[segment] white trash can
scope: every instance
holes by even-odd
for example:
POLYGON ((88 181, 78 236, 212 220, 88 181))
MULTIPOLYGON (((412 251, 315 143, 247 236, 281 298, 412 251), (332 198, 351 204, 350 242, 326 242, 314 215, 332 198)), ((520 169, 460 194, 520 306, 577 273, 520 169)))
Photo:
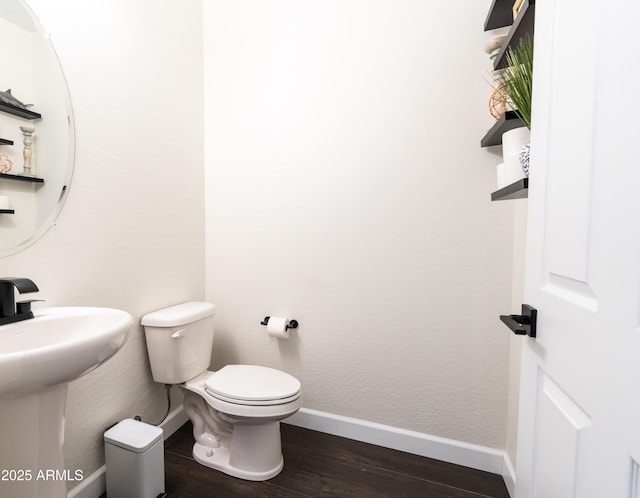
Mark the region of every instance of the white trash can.
POLYGON ((106 469, 106 484, 107 498, 156 498, 165 494, 163 429, 132 419, 126 419, 104 432, 106 469))

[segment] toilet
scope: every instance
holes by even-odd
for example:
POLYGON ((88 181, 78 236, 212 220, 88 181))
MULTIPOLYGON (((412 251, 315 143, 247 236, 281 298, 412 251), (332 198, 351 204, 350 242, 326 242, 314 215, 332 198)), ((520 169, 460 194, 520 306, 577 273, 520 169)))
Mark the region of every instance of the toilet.
POLYGON ((165 384, 178 384, 184 395, 184 410, 192 422, 195 441, 193 452, 194 459, 203 465, 245 480, 262 481, 276 476, 282 469, 284 464, 281 449, 280 420, 296 413, 302 405, 301 384, 296 378, 284 372, 263 366, 249 365, 228 365, 215 372, 208 371, 213 343, 215 306, 205 302, 186 302, 147 314, 142 318, 151 368, 154 381, 165 384))

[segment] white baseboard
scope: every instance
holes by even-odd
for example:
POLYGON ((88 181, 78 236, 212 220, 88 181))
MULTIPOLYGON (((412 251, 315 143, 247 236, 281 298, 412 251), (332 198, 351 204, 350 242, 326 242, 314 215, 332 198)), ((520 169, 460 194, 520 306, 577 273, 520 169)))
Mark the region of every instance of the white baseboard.
POLYGON ((502 476, 510 496, 511 497, 515 497, 515 470, 512 462, 507 453, 505 452, 503 469, 502 472, 502 476))
MULTIPOLYGON (((103 466, 87 477, 77 486, 67 493, 67 498, 98 498, 106 492, 106 468, 103 464, 103 466)), ((189 420, 181 405, 171 412, 160 426, 163 430, 163 436, 165 440, 175 432, 189 420)))
POLYGON ((163 430, 163 436, 164 440, 166 440, 189 420, 187 414, 185 413, 181 404, 177 408, 172 411, 164 422, 160 426, 163 430))
MULTIPOLYGON (((425 434, 320 411, 302 408, 297 413, 283 421, 285 423, 359 441, 377 445, 497 474, 502 476, 510 496, 514 496, 515 484, 515 473, 512 463, 504 451, 425 434)), ((107 490, 104 465, 67 494, 67 498, 98 498, 107 490)), ((173 410, 162 425, 165 440, 189 420, 181 405, 173 410)))
POLYGON ((104 465, 89 476, 85 477, 82 482, 67 493, 67 498, 99 498, 102 494, 106 492, 106 480, 105 476, 106 468, 104 465))
POLYGON ((297 413, 283 421, 289 424, 343 437, 377 445, 468 467, 503 475, 505 452, 490 448, 379 424, 304 408, 301 408, 297 413))

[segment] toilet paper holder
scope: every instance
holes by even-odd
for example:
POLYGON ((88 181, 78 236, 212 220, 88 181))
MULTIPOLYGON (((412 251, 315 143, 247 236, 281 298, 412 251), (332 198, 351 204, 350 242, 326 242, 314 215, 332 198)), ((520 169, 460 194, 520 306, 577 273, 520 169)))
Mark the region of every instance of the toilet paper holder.
MULTIPOLYGON (((290 320, 288 326, 287 324, 285 328, 286 330, 290 329, 294 329, 298 328, 298 321, 294 319, 295 320, 290 320)), ((270 318, 270 316, 266 316, 260 324, 265 326, 267 325, 270 318)))

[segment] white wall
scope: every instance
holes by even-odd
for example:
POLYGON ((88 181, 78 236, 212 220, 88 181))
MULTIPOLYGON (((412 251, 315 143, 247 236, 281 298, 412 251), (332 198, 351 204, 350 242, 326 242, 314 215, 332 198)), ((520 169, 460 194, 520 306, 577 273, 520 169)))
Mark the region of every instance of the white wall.
MULTIPOLYGON (((39 286, 46 305, 89 305, 117 307, 132 313, 136 324, 144 313, 176 302, 204 298, 204 265, 201 1, 145 0, 115 0, 108 2, 77 0, 28 0, 50 33, 67 76, 75 114, 77 143, 76 166, 69 196, 56 226, 32 247, 12 257, 0 259, 0 275, 31 277, 39 286)), ((165 410, 164 388, 151 382, 142 329, 137 324, 124 348, 104 366, 70 385, 65 447, 68 469, 84 469, 85 477, 103 465, 102 433, 110 424, 138 413, 151 422, 160 420, 165 410)))
POLYGON ((341 1, 252 0, 233 2, 205 1, 206 296, 218 306, 213 366, 234 362, 263 364, 286 370, 303 381, 305 407, 501 449, 506 438, 509 335, 497 316, 510 308, 513 205, 489 202, 500 154, 479 148, 480 138, 492 122, 486 103, 491 90, 485 80, 487 63, 482 25, 490 2, 440 3, 407 0, 341 1), (265 315, 286 315, 301 322, 292 340, 284 343, 268 337, 259 323, 265 315))
MULTIPOLYGON (((479 139, 492 120, 485 108, 490 90, 482 78, 486 65, 481 28, 489 2, 437 5, 416 1, 206 2, 206 144, 206 297, 218 305, 215 366, 238 360, 281 367, 302 379, 307 407, 489 446, 504 448, 507 405, 508 336, 496 318, 510 306, 512 205, 489 202, 499 156, 479 148, 479 139), (258 322, 267 314, 285 314, 301 320, 297 338, 285 343, 268 338, 258 322)), ((16 256, 0 259, 0 274, 33 277, 48 305, 101 305, 126 309, 138 323, 141 314, 178 301, 204 298, 204 242, 202 69, 200 1, 118 0, 107 2, 29 0, 51 33, 67 76, 77 124, 76 170, 68 199, 56 226, 38 243, 16 256)), ((67 423, 67 468, 84 470, 87 475, 102 465, 102 431, 110 424, 138 412, 146 419, 161 418, 165 391, 151 382, 142 330, 137 326, 125 348, 104 366, 71 385, 67 423)))

